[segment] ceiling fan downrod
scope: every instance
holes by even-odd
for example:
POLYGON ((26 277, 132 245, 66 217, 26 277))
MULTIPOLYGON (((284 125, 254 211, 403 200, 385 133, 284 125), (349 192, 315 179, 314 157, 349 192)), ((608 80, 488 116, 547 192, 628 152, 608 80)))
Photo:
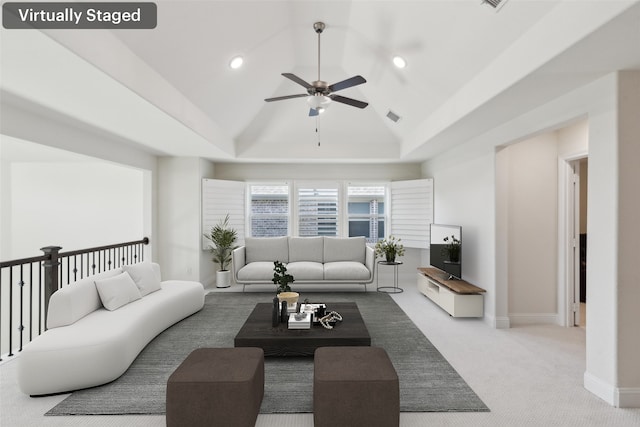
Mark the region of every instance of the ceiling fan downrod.
POLYGON ((320 62, 321 54, 320 56, 321 48, 321 42, 320 37, 322 33, 325 28, 325 24, 322 22, 317 22, 315 23, 314 23, 313 27, 315 31, 318 35, 318 77, 317 81, 321 81, 320 78, 320 62))

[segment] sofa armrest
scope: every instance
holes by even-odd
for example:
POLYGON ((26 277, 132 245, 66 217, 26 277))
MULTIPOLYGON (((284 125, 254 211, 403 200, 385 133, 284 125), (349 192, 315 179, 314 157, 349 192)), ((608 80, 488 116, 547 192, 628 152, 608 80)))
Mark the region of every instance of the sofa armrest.
POLYGON ((375 263, 376 256, 375 255, 375 249, 369 246, 366 246, 365 253, 365 265, 369 270, 371 274, 371 279, 373 279, 375 263))
POLYGON ((238 282, 238 273, 240 269, 246 265, 246 255, 245 246, 241 246, 232 251, 232 268, 235 281, 238 282))

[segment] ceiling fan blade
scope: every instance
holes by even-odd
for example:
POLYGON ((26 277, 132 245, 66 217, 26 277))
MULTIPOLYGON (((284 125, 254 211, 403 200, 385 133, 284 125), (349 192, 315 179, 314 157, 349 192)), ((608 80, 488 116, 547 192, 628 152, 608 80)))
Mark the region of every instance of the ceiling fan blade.
POLYGON ((329 95, 330 98, 334 101, 342 103, 362 109, 369 105, 367 104, 369 103, 338 95, 329 95))
POLYGON ((269 98, 265 99, 266 102, 269 102, 282 100, 296 98, 304 97, 308 97, 310 95, 306 94, 298 94, 296 95, 290 95, 277 97, 269 98))
POLYGON ((302 79, 291 73, 282 73, 283 76, 291 80, 308 89, 312 88, 313 86, 302 79))
POLYGON ((320 115, 319 114, 318 110, 312 108, 311 110, 310 108, 309 115, 311 117, 316 116, 320 115))
POLYGON ((366 80, 362 76, 358 75, 347 79, 333 84, 328 87, 329 91, 333 92, 341 90, 361 84, 366 83, 366 80))

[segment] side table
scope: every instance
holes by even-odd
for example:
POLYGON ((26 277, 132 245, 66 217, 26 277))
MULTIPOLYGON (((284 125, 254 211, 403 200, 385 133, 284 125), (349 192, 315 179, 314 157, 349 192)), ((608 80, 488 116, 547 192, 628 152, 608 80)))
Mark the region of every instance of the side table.
POLYGON ((401 261, 386 261, 382 260, 376 262, 376 284, 378 292, 395 293, 399 293, 404 292, 402 288, 398 287, 398 267, 404 263, 401 261), (393 286, 384 286, 380 287, 378 282, 379 280, 379 265, 388 266, 392 266, 394 270, 393 275, 393 286))

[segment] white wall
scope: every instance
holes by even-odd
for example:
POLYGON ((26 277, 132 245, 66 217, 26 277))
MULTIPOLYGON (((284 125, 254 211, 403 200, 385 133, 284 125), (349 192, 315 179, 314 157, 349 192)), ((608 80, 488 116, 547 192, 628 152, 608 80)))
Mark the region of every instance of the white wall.
MULTIPOLYGON (((637 140, 640 136, 638 120, 640 81, 640 72, 625 72, 608 75, 500 126, 424 164, 425 174, 434 176, 437 205, 446 201, 452 205, 446 210, 464 209, 464 202, 449 196, 441 197, 439 184, 446 168, 456 173, 467 158, 474 154, 481 163, 486 157, 486 150, 531 138, 536 134, 556 130, 585 117, 588 121, 589 168, 588 211, 588 236, 587 287, 588 299, 586 352, 587 368, 584 378, 585 387, 611 405, 640 407, 640 379, 636 364, 640 353, 640 342, 637 338, 637 326, 640 322, 640 289, 637 278, 637 259, 640 230, 637 226, 640 209, 637 188, 640 176, 637 166, 640 156, 637 140)), ((495 216, 479 220, 480 227, 495 227, 496 249, 488 242, 482 242, 478 249, 491 254, 486 261, 496 273, 495 282, 498 295, 488 293, 487 297, 496 301, 496 321, 503 312, 510 289, 506 287, 508 271, 494 255, 503 256, 506 251, 508 228, 503 215, 505 207, 501 200, 505 192, 504 183, 498 180, 486 186, 473 181, 461 171, 460 176, 466 176, 457 183, 459 194, 476 199, 478 190, 487 196, 497 193, 495 216)), ((484 173, 504 178, 505 170, 485 160, 484 173)), ((482 273, 479 265, 462 270, 467 279, 482 273)), ((485 306, 490 316, 488 301, 485 306)), ((444 208, 436 207, 438 214, 444 208)), ((503 156, 503 150, 495 158, 503 156)))
POLYGON ((144 171, 49 147, 3 136, 0 145, 2 168, 2 181, 0 195, 2 207, 2 259, 12 259, 42 255, 39 248, 52 245, 60 246, 66 251, 141 239, 145 236, 144 217, 146 212, 144 200, 145 184, 144 171))
MULTIPOLYGON (((26 162, 37 160, 46 162, 57 161, 61 158, 67 159, 71 153, 75 161, 88 162, 100 162, 113 165, 116 171, 124 168, 138 171, 142 177, 143 195, 142 230, 139 237, 150 237, 150 244, 145 248, 145 252, 152 259, 156 259, 157 246, 155 240, 156 230, 157 190, 156 157, 139 149, 133 144, 115 135, 111 135, 91 126, 50 111, 41 106, 30 105, 27 101, 14 99, 10 96, 3 96, 2 101, 2 118, 0 132, 0 146, 3 180, 0 188, 2 201, 2 225, 0 231, 1 235, 9 234, 6 230, 10 221, 8 214, 6 179, 10 164, 16 162, 15 158, 9 160, 4 144, 21 145, 28 145, 36 148, 22 156, 19 160, 26 162)), ((0 255, 6 260, 9 252, 5 244, 0 244, 0 255)), ((105 216, 98 216, 97 220, 104 222, 108 220, 105 216)), ((51 209, 59 209, 56 203, 51 209)))
POLYGON ((425 164, 423 170, 424 176, 434 178, 434 222, 462 226, 463 251, 462 256, 462 273, 463 279, 486 290, 484 302, 485 320, 494 326, 496 320, 495 299, 495 229, 493 224, 495 216, 495 192, 494 153, 491 149, 474 159, 453 163, 447 155, 425 164))
POLYGON ((39 247, 53 245, 62 246, 63 251, 79 249, 135 240, 143 239, 143 177, 141 171, 102 162, 64 163, 37 163, 15 163, 11 165, 11 233, 10 237, 11 247, 10 258, 17 258, 41 255, 39 247))
POLYGON ((201 250, 201 182, 203 178, 212 178, 214 166, 210 162, 194 157, 161 157, 158 162, 159 178, 158 176, 159 196, 158 223, 160 252, 159 260, 164 278, 179 279, 200 281, 207 286, 211 285, 214 279, 214 266, 210 259, 208 252, 201 250))
POLYGON ((546 133, 524 142, 512 145, 505 149, 509 151, 507 204, 508 214, 507 222, 508 236, 508 297, 509 317, 512 324, 522 322, 537 322, 556 323, 557 305, 557 216, 557 168, 558 145, 556 133, 546 133))
POLYGON ((285 179, 326 180, 336 179, 343 180, 349 179, 360 180, 404 180, 421 178, 421 167, 419 163, 369 164, 270 164, 216 163, 215 178, 240 181, 261 180, 280 180, 285 179))
POLYGON ((638 330, 640 323, 640 311, 638 307, 640 300, 640 276, 638 266, 638 260, 640 252, 640 228, 637 223, 640 216, 640 192, 637 187, 640 182, 640 113, 640 72, 621 73, 618 91, 618 201, 619 206, 617 235, 618 243, 617 261, 618 281, 617 306, 618 310, 617 323, 618 327, 617 334, 618 345, 617 358, 618 364, 617 385, 623 392, 619 394, 619 406, 631 406, 640 407, 640 371, 637 364, 640 359, 640 342, 638 330))

